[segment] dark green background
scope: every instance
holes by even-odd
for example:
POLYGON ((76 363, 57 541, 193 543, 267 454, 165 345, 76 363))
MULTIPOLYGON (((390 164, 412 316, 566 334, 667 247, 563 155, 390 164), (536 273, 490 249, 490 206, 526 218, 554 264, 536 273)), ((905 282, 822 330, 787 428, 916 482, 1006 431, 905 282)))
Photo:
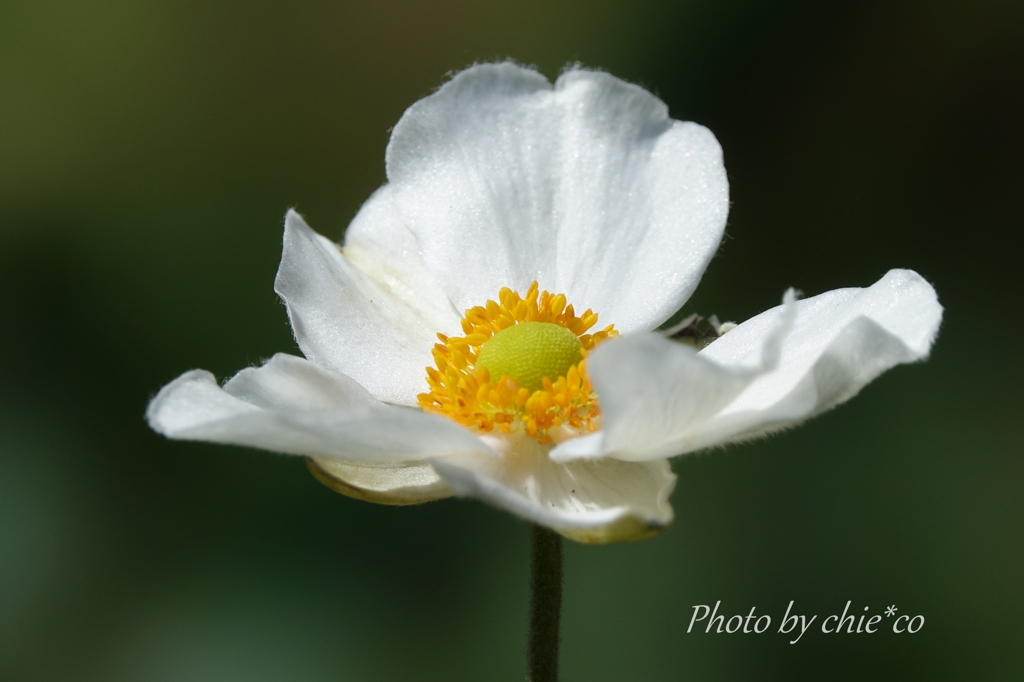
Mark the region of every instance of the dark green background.
POLYGON ((273 286, 285 209, 295 205, 321 233, 337 238, 364 199, 383 181, 383 148, 403 109, 471 62, 512 56, 554 77, 564 64, 578 60, 651 88, 677 117, 709 125, 723 145, 732 186, 729 236, 689 308, 739 321, 775 304, 791 284, 808 293, 873 282, 891 267, 913 267, 935 284, 947 315, 931 360, 890 372, 838 411, 768 440, 676 460, 675 527, 651 541, 607 547, 567 546, 563 671, 565 680, 1014 680, 1024 678, 1024 496, 1021 300, 1024 40, 1020 2, 625 2, 311 2, 127 0, 8 0, 0 5, 0 677, 9 681, 522 680, 526 613, 527 525, 480 503, 454 500, 398 510, 349 500, 316 483, 299 459, 231 448, 165 441, 145 428, 142 411, 155 390, 184 370, 202 366, 223 377, 278 351, 297 352, 273 286), (927 617, 918 634, 822 635, 816 626, 795 646, 781 635, 685 635, 693 604, 722 603, 727 616, 756 608, 777 621, 791 598, 798 612, 826 617, 846 604, 927 617))

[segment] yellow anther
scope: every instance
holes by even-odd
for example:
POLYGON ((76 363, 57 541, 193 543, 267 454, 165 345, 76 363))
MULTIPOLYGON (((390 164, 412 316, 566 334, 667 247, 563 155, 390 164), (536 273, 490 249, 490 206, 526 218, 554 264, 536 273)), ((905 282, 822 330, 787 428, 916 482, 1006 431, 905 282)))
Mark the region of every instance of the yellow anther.
POLYGON ((465 336, 452 338, 440 333, 432 353, 436 367, 426 368, 429 391, 418 396, 420 406, 426 411, 442 414, 462 424, 484 431, 498 430, 503 433, 511 433, 519 429, 543 443, 551 441, 547 429, 562 425, 591 430, 599 413, 599 406, 585 369, 585 356, 594 346, 618 334, 612 325, 594 333, 586 333, 597 323, 598 315, 589 309, 579 316, 563 294, 549 294, 533 282, 524 296, 506 287, 499 291, 497 299, 466 310, 460 325, 465 336))

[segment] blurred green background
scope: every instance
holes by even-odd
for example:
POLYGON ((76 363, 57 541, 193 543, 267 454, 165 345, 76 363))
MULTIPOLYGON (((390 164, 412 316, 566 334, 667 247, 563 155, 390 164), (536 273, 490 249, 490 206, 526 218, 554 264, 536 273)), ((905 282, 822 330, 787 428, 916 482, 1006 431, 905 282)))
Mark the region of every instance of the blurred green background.
POLYGON ((318 231, 338 239, 361 203, 381 182, 388 131, 406 107, 470 62, 513 57, 552 76, 576 60, 646 86, 667 102, 674 117, 709 125, 724 146, 733 200, 727 240, 688 309, 739 321, 775 304, 788 285, 812 295, 835 287, 870 284, 891 267, 913 267, 934 283, 947 314, 931 360, 888 373, 842 409, 768 440, 677 460, 676 523, 667 533, 642 543, 603 547, 567 546, 562 676, 567 680, 1024 680, 1024 481, 1020 277, 1024 133, 1024 5, 1016 1, 674 2, 302 2, 162 0, 7 0, 0 5, 0 293, 0 679, 7 681, 522 680, 526 617, 527 525, 479 503, 459 500, 398 509, 352 501, 316 483, 298 459, 240 449, 164 441, 148 430, 141 415, 154 391, 186 369, 203 366, 223 378, 278 351, 298 352, 273 289, 285 209, 295 205, 318 231), (721 601, 725 614, 769 613, 777 623, 788 602, 820 619, 846 604, 927 617, 918 634, 822 635, 816 626, 795 646, 780 634, 685 634, 693 605, 721 601))

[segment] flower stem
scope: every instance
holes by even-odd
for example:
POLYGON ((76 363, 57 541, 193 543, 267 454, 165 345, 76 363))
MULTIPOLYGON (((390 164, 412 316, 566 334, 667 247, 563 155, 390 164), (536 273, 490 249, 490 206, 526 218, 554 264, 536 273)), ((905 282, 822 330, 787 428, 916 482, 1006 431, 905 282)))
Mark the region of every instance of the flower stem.
POLYGON ((531 590, 528 653, 528 682, 558 682, 559 635, 563 579, 562 560, 562 540, 560 535, 535 523, 531 528, 531 590))

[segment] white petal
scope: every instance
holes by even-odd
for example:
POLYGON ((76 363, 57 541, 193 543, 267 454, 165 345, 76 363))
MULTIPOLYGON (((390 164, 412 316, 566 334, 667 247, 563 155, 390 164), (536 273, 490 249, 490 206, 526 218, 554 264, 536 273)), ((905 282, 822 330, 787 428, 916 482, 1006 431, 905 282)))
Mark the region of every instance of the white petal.
POLYGON ((306 359, 282 353, 278 353, 259 367, 251 367, 241 370, 224 384, 223 392, 259 408, 301 411, 320 411, 364 405, 379 405, 379 401, 363 387, 348 376, 321 368, 306 359))
POLYGON ((347 377, 318 367, 301 358, 279 354, 262 367, 243 370, 220 389, 211 373, 201 370, 189 371, 163 388, 148 406, 147 418, 152 429, 170 438, 244 445, 283 453, 368 462, 401 463, 458 452, 492 452, 485 443, 451 421, 408 408, 384 405, 347 377))
POLYGON ((350 226, 344 249, 310 229, 296 212, 290 211, 286 218, 282 259, 274 287, 285 303, 296 339, 307 359, 351 376, 379 399, 400 404, 415 405, 417 394, 426 390, 425 367, 433 363, 430 351, 438 332, 451 333, 459 330, 459 317, 434 277, 421 265, 413 237, 401 223, 392 208, 389 189, 386 185, 368 200, 350 226))
MULTIPOLYGON (((715 428, 731 440, 741 440, 784 428, 834 407, 851 398, 873 379, 896 365, 923 360, 928 356, 942 320, 942 308, 931 285, 914 271, 896 269, 889 272, 871 287, 836 290, 798 303, 799 311, 795 326, 785 344, 779 368, 755 382, 718 416, 715 428)), ((742 362, 780 311, 776 307, 740 325, 702 351, 703 356, 721 363, 742 362)))
POLYGON ((602 415, 602 430, 600 434, 569 441, 551 454, 556 461, 566 461, 580 457, 598 457, 609 456, 636 461, 679 454, 676 443, 696 426, 705 424, 740 394, 761 372, 760 368, 723 366, 700 357, 693 348, 669 340, 657 334, 645 333, 612 340, 599 347, 588 360, 588 370, 601 403, 602 415))
POLYGON ((565 72, 553 87, 540 73, 510 63, 476 65, 460 73, 432 95, 410 107, 395 128, 387 152, 387 169, 399 213, 421 245, 425 264, 436 273, 459 310, 484 303, 506 285, 522 293, 534 279, 553 292, 564 293, 579 312, 589 307, 601 314, 601 324, 614 323, 623 332, 655 328, 686 301, 717 248, 728 212, 728 186, 719 145, 712 134, 702 126, 670 120, 665 104, 641 88, 599 72, 576 70, 565 72))
POLYGON ((668 500, 676 480, 667 461, 627 462, 611 459, 586 460, 563 464, 554 463, 545 455, 549 446, 542 446, 524 435, 507 444, 508 449, 502 457, 491 457, 469 453, 432 460, 432 464, 455 495, 475 497, 531 521, 551 528, 571 539, 586 543, 602 543, 641 539, 664 530, 673 520, 673 512, 668 500))
POLYGON ((932 287, 913 271, 893 270, 869 289, 841 289, 795 303, 795 322, 779 348, 782 305, 738 326, 698 354, 688 348, 649 336, 597 349, 587 364, 602 403, 605 432, 601 438, 589 437, 553 452, 555 459, 608 455, 637 460, 668 456, 756 436, 790 426, 822 412, 846 400, 889 367, 926 358, 941 320, 941 310, 932 287), (738 380, 758 357, 763 364, 772 347, 782 350, 774 369, 746 374, 746 381, 738 380))
POLYGON ((449 497, 453 494, 431 465, 425 462, 413 462, 395 465, 354 462, 322 458, 307 458, 307 465, 312 474, 326 486, 349 497, 379 504, 398 505, 417 504, 449 497))
POLYGON ((727 366, 704 359, 691 347, 671 341, 659 334, 638 334, 614 339, 603 344, 588 358, 588 369, 601 402, 603 428, 600 433, 567 442, 551 454, 556 461, 567 461, 578 458, 610 455, 629 460, 651 459, 651 446, 677 442, 693 426, 705 423, 731 402, 760 376, 773 370, 779 363, 784 342, 794 325, 797 309, 794 290, 790 289, 784 296, 784 314, 772 324, 755 357, 746 358, 745 362, 727 366))

